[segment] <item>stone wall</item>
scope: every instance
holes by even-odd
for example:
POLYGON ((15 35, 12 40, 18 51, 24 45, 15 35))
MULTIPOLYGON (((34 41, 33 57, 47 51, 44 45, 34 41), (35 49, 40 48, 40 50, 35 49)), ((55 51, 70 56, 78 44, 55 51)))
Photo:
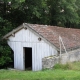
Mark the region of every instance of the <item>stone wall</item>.
POLYGON ((78 50, 75 50, 68 52, 68 54, 65 53, 60 56, 52 56, 46 57, 42 59, 42 65, 43 69, 47 68, 51 68, 56 64, 58 63, 65 64, 69 62, 80 61, 80 49, 76 49, 78 50))
POLYGON ((69 54, 62 54, 60 62, 63 64, 67 63, 68 62, 80 61, 80 49, 76 49, 78 50, 74 50, 67 53, 69 54))
POLYGON ((42 59, 42 67, 43 69, 48 68, 52 68, 55 64, 59 62, 59 57, 53 56, 48 56, 50 57, 46 57, 42 59))

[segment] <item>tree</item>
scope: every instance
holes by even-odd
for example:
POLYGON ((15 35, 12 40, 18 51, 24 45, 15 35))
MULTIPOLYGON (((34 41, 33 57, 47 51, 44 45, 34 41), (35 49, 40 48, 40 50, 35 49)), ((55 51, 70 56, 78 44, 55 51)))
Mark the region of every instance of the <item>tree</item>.
POLYGON ((71 27, 72 27, 74 23, 75 24, 78 24, 79 20, 79 17, 76 11, 78 8, 76 4, 75 5, 76 0, 48 0, 49 14, 50 18, 49 21, 50 19, 50 24, 53 25, 65 26, 68 27, 66 26, 71 27))
POLYGON ((0 17, 0 68, 5 68, 3 67, 7 68, 5 67, 9 66, 9 64, 11 61, 11 52, 9 47, 6 43, 6 41, 4 41, 1 39, 3 35, 7 33, 9 30, 10 32, 11 27, 11 23, 6 20, 4 20, 4 19, 0 17))
POLYGON ((48 7, 47 9, 47 4, 45 0, 38 0, 40 1, 36 0, 32 1, 33 0, 25 0, 24 4, 23 2, 22 5, 23 6, 22 9, 26 15, 25 18, 26 16, 25 22, 34 23, 35 23, 39 24, 37 23, 42 24, 46 24, 47 20, 48 20, 46 16, 47 15, 48 7))
POLYGON ((77 13, 79 17, 79 24, 75 26, 80 29, 80 0, 76 0, 76 4, 78 8, 77 11, 77 13))

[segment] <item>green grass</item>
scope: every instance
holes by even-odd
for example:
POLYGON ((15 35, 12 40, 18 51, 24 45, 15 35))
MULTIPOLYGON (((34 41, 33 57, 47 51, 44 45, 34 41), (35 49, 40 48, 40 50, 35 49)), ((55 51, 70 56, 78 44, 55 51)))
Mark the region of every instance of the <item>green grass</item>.
MULTIPOLYGON (((53 69, 48 70, 50 69, 46 69, 41 71, 31 72, 33 71, 25 71, 11 70, 0 70, 0 80, 80 80, 80 62, 75 63, 77 62, 73 63, 70 64, 69 62, 68 67, 68 68, 63 67, 61 68, 56 67, 53 69)), ((63 66, 65 65, 60 65, 63 66)), ((57 66, 59 66, 58 64, 57 66)))
POLYGON ((53 67, 56 69, 62 69, 67 70, 65 69, 73 70, 80 71, 80 62, 74 62, 72 63, 68 63, 63 65, 61 64, 57 64, 53 67))

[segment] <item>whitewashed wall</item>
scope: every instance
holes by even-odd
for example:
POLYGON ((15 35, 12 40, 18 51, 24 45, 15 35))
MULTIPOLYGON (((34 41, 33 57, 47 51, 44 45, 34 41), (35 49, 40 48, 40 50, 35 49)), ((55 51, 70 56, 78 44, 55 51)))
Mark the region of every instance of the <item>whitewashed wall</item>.
POLYGON ((52 47, 51 45, 47 43, 43 40, 39 41, 38 38, 40 37, 35 34, 35 33, 28 29, 27 30, 23 29, 19 31, 15 34, 15 37, 11 36, 9 38, 8 43, 10 47, 11 47, 14 52, 14 68, 22 70, 25 70, 24 63, 24 58, 23 60, 24 54, 23 56, 24 50, 23 52, 23 47, 31 47, 32 49, 32 69, 33 71, 37 71, 42 69, 42 58, 53 55, 56 55, 57 54, 57 50, 53 48, 52 47))

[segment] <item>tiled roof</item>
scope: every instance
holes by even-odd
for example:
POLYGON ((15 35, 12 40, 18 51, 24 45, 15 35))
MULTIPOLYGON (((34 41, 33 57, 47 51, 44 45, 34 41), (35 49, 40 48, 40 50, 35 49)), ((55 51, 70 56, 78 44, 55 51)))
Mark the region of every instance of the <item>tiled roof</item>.
MULTIPOLYGON (((50 43, 54 44, 54 47, 55 45, 58 49, 60 47, 59 42, 59 36, 63 37, 62 38, 62 40, 67 50, 78 48, 80 47, 80 29, 64 28, 62 27, 52 26, 44 25, 32 24, 28 24, 29 26, 39 34, 49 41, 50 43)), ((63 50, 63 45, 62 48, 63 50)))
MULTIPOLYGON (((80 29, 78 29, 66 28, 54 26, 44 25, 34 24, 30 24, 24 23, 23 27, 25 25, 27 27, 29 27, 44 38, 52 44, 59 49, 60 45, 59 44, 59 36, 61 36, 64 44, 67 50, 71 49, 69 50, 73 49, 78 48, 80 47, 80 29)), ((15 32, 14 33, 20 30, 21 29, 23 28, 21 26, 17 28, 12 31, 3 37, 4 38, 6 38, 10 36, 11 34, 11 33, 15 32)), ((62 48, 63 50, 63 47, 62 48)))

